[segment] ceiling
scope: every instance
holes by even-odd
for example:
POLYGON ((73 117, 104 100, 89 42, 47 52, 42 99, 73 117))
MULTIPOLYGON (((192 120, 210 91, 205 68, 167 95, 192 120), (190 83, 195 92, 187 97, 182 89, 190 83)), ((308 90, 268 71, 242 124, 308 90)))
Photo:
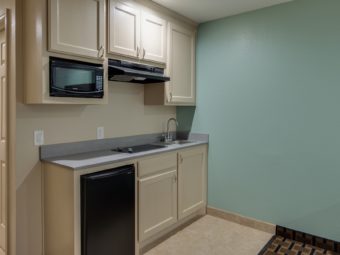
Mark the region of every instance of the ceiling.
POLYGON ((172 10, 197 22, 200 23, 216 19, 234 15, 267 7, 291 1, 293 0, 152 0, 155 2, 172 10))

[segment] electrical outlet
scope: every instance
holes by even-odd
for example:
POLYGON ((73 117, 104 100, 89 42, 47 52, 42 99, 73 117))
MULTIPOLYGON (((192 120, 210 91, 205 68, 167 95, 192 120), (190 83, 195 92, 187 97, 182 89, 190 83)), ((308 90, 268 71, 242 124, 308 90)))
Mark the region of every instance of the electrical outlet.
POLYGON ((42 130, 35 130, 34 133, 34 144, 35 146, 39 146, 44 144, 44 131, 42 130))
POLYGON ((104 127, 97 127, 97 139, 104 139, 104 127))

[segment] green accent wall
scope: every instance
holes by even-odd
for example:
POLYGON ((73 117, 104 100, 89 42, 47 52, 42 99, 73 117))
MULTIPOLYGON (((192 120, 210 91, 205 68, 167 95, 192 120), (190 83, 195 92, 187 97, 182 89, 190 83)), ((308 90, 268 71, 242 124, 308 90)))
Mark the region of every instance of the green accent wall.
POLYGON ((182 129, 190 129, 194 132, 210 133, 208 205, 258 219, 292 228, 335 240, 340 242, 340 0, 297 0, 293 2, 203 24, 199 28, 197 46, 197 107, 178 107, 177 115, 182 129))

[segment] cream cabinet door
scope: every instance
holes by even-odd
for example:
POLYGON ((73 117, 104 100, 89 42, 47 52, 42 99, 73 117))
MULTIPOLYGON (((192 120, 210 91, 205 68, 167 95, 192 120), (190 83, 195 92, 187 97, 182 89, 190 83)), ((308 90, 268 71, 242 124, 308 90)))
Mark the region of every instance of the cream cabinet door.
POLYGON ((167 98, 168 104, 183 105, 194 105, 196 100, 195 67, 195 42, 196 32, 174 24, 169 24, 168 33, 169 40, 168 45, 168 73, 171 80, 168 84, 167 98))
POLYGON ((131 57, 138 58, 140 51, 140 10, 136 7, 131 4, 125 4, 112 0, 110 0, 109 25, 109 52, 115 54, 123 55, 131 57))
POLYGON ((156 16, 150 14, 146 12, 142 12, 141 31, 141 50, 142 48, 141 57, 143 59, 153 61, 155 62, 166 63, 166 55, 167 53, 166 48, 167 42, 166 40, 167 36, 167 32, 166 27, 168 22, 156 16))
POLYGON ((144 178, 139 180, 139 221, 139 241, 142 241, 150 237, 156 233, 174 224, 177 220, 177 171, 174 170, 144 178))
POLYGON ((207 182, 206 173, 206 147, 198 147, 200 148, 189 149, 179 153, 178 161, 178 215, 179 219, 182 219, 205 206, 206 206, 206 180, 207 182))
POLYGON ((104 0, 49 0, 49 51, 94 58, 100 58, 104 57, 104 23, 105 19, 104 0))

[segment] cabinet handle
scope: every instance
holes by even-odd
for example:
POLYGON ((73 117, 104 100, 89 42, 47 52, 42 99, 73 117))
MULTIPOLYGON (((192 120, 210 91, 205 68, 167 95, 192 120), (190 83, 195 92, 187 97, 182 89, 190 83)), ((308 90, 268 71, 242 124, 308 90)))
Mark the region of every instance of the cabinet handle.
POLYGON ((143 55, 142 59, 146 58, 145 57, 146 51, 143 47, 143 55))
POLYGON ((139 57, 140 49, 139 45, 138 47, 137 45, 137 57, 139 57))
POLYGON ((180 154, 180 163, 183 163, 183 158, 180 154))
POLYGON ((101 45, 98 51, 98 56, 101 58, 103 58, 105 51, 104 47, 102 46, 104 45, 101 45))
POLYGON ((170 103, 172 100, 172 96, 173 98, 172 93, 172 92, 170 92, 170 103))
POLYGON ((176 174, 173 178, 173 182, 176 183, 177 182, 177 178, 176 174))

